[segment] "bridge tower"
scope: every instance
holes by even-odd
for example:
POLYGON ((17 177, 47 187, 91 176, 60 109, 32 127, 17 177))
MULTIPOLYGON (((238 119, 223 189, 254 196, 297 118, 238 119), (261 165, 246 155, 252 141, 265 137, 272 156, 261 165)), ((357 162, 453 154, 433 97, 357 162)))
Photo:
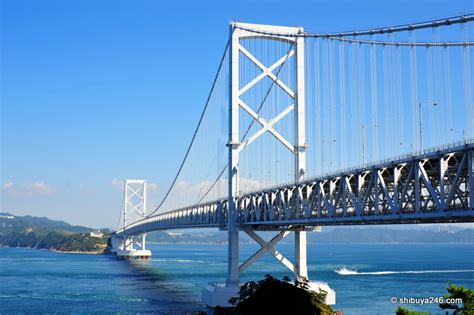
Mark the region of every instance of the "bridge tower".
MULTIPOLYGON (((129 224, 146 217, 147 201, 147 189, 146 180, 128 179, 124 181, 124 193, 122 209, 122 214, 119 225, 124 228, 129 224)), ((148 259, 151 255, 151 251, 146 249, 146 234, 132 236, 127 234, 127 230, 125 229, 122 236, 112 236, 111 241, 113 250, 120 259, 148 259)))
MULTIPOLYGON (((228 238, 228 272, 225 284, 208 284, 202 291, 202 302, 210 307, 220 306, 224 307, 231 306, 228 302, 229 298, 238 294, 241 274, 267 251, 292 271, 297 279, 308 278, 306 250, 306 226, 296 226, 292 228, 294 232, 295 263, 293 264, 280 253, 274 249, 275 244, 288 235, 291 231, 286 228, 279 230, 276 236, 267 242, 251 229, 242 230, 262 247, 241 265, 239 265, 239 231, 240 227, 238 215, 239 179, 239 155, 248 145, 266 132, 270 132, 276 139, 280 143, 287 148, 294 157, 294 165, 295 183, 303 181, 306 173, 305 153, 306 149, 305 124, 305 68, 304 37, 295 35, 303 33, 303 29, 299 27, 285 27, 232 22, 230 26, 229 62, 230 74, 229 112, 228 173, 228 207, 227 216, 228 238), (242 101, 240 96, 248 90, 264 77, 268 77, 274 84, 285 91, 292 98, 293 103, 271 120, 266 120, 242 101), (290 49, 272 65, 268 67, 241 44, 241 39, 261 39, 273 41, 281 41, 289 43, 290 49), (252 117, 256 123, 261 124, 261 129, 246 141, 242 141, 239 132, 239 117, 241 110, 252 117), (239 81, 241 57, 247 58, 263 72, 241 89, 239 81), (286 139, 273 128, 273 124, 291 112, 294 117, 294 139, 286 139), (294 58, 293 74, 295 79, 294 89, 290 88, 275 75, 274 71, 285 63, 289 58, 294 58)), ((318 291, 322 289, 328 292, 327 302, 335 305, 335 292, 325 283, 310 282, 310 288, 318 291)))

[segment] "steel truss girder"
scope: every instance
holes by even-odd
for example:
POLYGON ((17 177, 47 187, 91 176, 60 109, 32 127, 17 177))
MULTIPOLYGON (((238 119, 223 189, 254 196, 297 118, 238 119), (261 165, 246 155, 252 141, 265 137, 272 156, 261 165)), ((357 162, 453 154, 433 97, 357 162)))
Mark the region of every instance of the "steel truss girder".
MULTIPOLYGON (((156 215, 150 217, 136 222, 126 227, 126 235, 134 235, 159 230, 181 228, 204 227, 224 227, 226 217, 223 212, 223 211, 227 209, 227 200, 220 200, 212 202, 189 207, 156 215)), ((123 234, 124 231, 123 229, 116 232, 117 236, 123 234)))
POLYGON ((288 225, 300 224, 304 226, 319 225, 355 224, 413 223, 430 222, 474 222, 474 212, 472 195, 473 179, 472 171, 473 148, 472 144, 458 150, 409 159, 395 163, 388 163, 324 178, 306 181, 301 183, 248 194, 240 198, 239 205, 240 220, 243 226, 275 225, 283 228, 288 225))
MULTIPOLYGON (((298 229, 304 226, 366 224, 380 224, 474 222, 474 143, 421 156, 390 162, 322 178, 305 181, 299 184, 291 184, 244 195, 237 200, 238 221, 241 229, 276 230, 289 230, 298 229)), ((222 199, 156 215, 136 222, 127 227, 127 235, 134 235, 158 230, 199 227, 212 227, 227 228, 227 200, 222 199)), ((115 233, 120 236, 124 230, 120 230, 115 233)))

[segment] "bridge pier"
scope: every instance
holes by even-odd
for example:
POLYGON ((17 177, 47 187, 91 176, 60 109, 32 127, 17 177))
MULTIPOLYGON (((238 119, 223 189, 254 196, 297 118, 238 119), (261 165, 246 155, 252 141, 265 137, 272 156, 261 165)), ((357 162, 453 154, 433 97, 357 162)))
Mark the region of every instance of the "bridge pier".
MULTIPOLYGON (((281 253, 274 248, 276 244, 291 233, 287 230, 279 231, 270 241, 266 241, 253 230, 245 229, 244 232, 260 245, 260 249, 258 250, 238 267, 239 276, 261 257, 266 253, 268 253, 294 273, 295 280, 308 279, 309 289, 316 292, 322 290, 327 292, 326 303, 333 306, 336 302, 336 294, 334 290, 330 288, 328 284, 324 282, 312 281, 309 280, 307 269, 307 258, 306 251, 307 247, 306 236, 306 230, 294 230, 295 263, 294 264, 281 253)), ((239 289, 239 283, 209 283, 202 291, 202 301, 211 309, 210 312, 212 315, 212 309, 217 306, 224 307, 229 307, 233 306, 227 301, 231 298, 237 296, 239 289)))
POLYGON ((307 250, 306 235, 306 231, 297 230, 294 232, 295 236, 295 245, 294 243, 295 249, 295 276, 297 280, 303 277, 308 278, 307 265, 307 250))
POLYGON ((147 260, 152 256, 151 251, 146 249, 146 234, 139 236, 132 236, 116 237, 115 235, 111 236, 111 246, 112 244, 111 252, 116 255, 118 259, 123 260, 147 260), (139 247, 138 249, 135 247, 139 247))
POLYGON ((307 246, 306 231, 297 230, 293 233, 295 233, 295 267, 294 265, 295 280, 300 280, 303 278, 309 279, 308 280, 309 289, 316 292, 323 291, 327 292, 326 298, 326 302, 328 305, 332 305, 336 304, 336 294, 334 290, 330 288, 328 284, 324 282, 315 281, 311 281, 309 278, 307 268, 307 246))
POLYGON ((274 257, 291 271, 294 273, 295 280, 308 279, 310 290, 319 292, 319 290, 323 290, 327 292, 326 303, 330 305, 335 305, 336 297, 335 291, 330 288, 328 284, 324 282, 310 281, 307 270, 307 251, 306 230, 301 229, 294 231, 295 264, 293 264, 278 251, 274 248, 277 243, 291 233, 287 230, 281 231, 268 242, 263 239, 254 230, 243 230, 262 247, 259 250, 243 263, 239 268, 240 273, 242 273, 261 257, 266 252, 270 253, 274 257))

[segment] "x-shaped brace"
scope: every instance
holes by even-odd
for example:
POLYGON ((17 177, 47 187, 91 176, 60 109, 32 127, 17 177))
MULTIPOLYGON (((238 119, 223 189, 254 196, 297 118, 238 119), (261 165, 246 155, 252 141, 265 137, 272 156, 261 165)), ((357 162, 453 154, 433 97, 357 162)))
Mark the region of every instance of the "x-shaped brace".
POLYGON ((243 109, 255 120, 261 124, 262 128, 239 146, 239 152, 256 140, 267 131, 271 133, 274 137, 292 152, 296 151, 295 150, 294 146, 272 127, 295 108, 294 103, 285 108, 282 112, 272 119, 266 120, 248 106, 245 102, 240 99, 240 96, 260 81, 267 76, 283 90, 293 99, 295 99, 295 93, 272 72, 283 64, 287 59, 294 55, 295 51, 293 49, 289 51, 281 58, 268 68, 261 63, 260 61, 241 45, 237 46, 241 52, 263 72, 257 76, 238 91, 239 99, 239 106, 243 109))
POLYGON ((287 236, 291 232, 287 231, 282 231, 272 238, 268 243, 252 230, 244 230, 247 234, 261 246, 261 248, 242 264, 239 268, 239 274, 241 274, 247 269, 259 258, 266 252, 270 253, 272 255, 279 261, 293 272, 295 272, 295 268, 293 264, 280 253, 274 247, 280 240, 287 236))
POLYGON ((143 249, 143 243, 139 241, 142 237, 140 235, 139 237, 135 237, 134 239, 134 243, 139 246, 139 247, 143 249))
POLYGON ((239 152, 244 148, 257 139, 264 133, 267 131, 269 132, 279 141, 292 152, 294 152, 294 146, 290 143, 279 133, 273 128, 273 124, 274 125, 294 109, 294 104, 290 105, 282 111, 282 112, 272 119, 267 121, 250 108, 246 103, 239 99, 239 104, 241 108, 245 110, 253 119, 259 122, 263 127, 259 130, 244 142, 242 144, 239 148, 239 152))
POLYGON ((132 207, 131 211, 135 211, 139 216, 143 216, 143 214, 138 211, 139 206, 143 204, 143 200, 144 198, 138 194, 142 189, 143 191, 143 187, 141 187, 137 189, 136 190, 130 187, 127 187, 127 189, 128 189, 132 192, 131 195, 127 196, 127 201, 126 199, 127 204, 132 206, 132 207), (140 199, 140 203, 136 204, 136 205, 130 202, 130 199, 135 195, 140 199))
POLYGON ((133 238, 126 237, 125 233, 124 236, 123 234, 124 240, 122 244, 123 245, 123 249, 126 249, 128 246, 133 244, 133 238))
POLYGON ((260 61, 241 45, 239 45, 239 50, 251 61, 259 68, 262 70, 262 73, 256 77, 250 82, 241 89, 239 91, 239 96, 246 92, 250 88, 261 80, 266 76, 267 76, 283 89, 290 97, 295 98, 294 92, 285 84, 280 80, 277 77, 273 72, 276 68, 282 64, 289 58, 294 55, 294 50, 291 50, 276 62, 268 68, 263 65, 260 61))

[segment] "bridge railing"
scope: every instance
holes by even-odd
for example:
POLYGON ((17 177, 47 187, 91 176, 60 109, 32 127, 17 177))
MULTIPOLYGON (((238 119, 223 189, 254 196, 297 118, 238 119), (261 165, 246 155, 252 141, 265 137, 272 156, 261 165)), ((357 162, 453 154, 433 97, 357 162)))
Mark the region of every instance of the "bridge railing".
MULTIPOLYGON (((418 156, 407 155, 337 173, 307 180, 299 184, 291 183, 243 195, 237 200, 238 220, 241 227, 258 224, 272 226, 341 224, 349 222, 382 223, 411 221, 415 222, 432 221, 449 221, 450 216, 455 220, 465 220, 468 215, 472 221, 473 211, 472 189, 473 173, 469 168, 472 163, 474 142, 466 140, 425 150, 418 156)), ((193 227, 218 227, 225 230, 227 223, 227 199, 220 199, 156 215, 138 221, 126 227, 126 235, 139 234, 154 230, 193 227)), ((115 232, 122 235, 123 229, 115 232)))
MULTIPOLYGON (((356 166, 341 169, 337 171, 332 171, 324 173, 320 175, 308 178, 302 183, 308 183, 324 179, 329 179, 340 175, 356 173, 368 169, 387 166, 386 165, 402 163, 402 162, 414 159, 420 159, 444 153, 451 151, 460 150, 474 146, 474 138, 453 142, 438 146, 426 148, 428 149, 395 156, 391 158, 380 160, 374 162, 361 164, 356 166)), ((250 194, 253 194, 273 190, 294 185, 297 184, 293 181, 290 181, 269 186, 263 189, 256 190, 250 194)))
POLYGON ((167 229, 191 227, 224 227, 226 215, 225 216, 227 200, 222 199, 188 207, 155 215, 135 222, 129 225, 124 229, 116 231, 117 236, 125 233, 128 235, 138 234, 161 229, 167 229))
POLYGON ((474 179, 472 174, 473 144, 468 142, 461 142, 426 150, 419 156, 402 156, 399 160, 391 159, 384 163, 360 168, 310 180, 297 184, 288 185, 248 194, 239 199, 239 218, 242 225, 269 225, 280 226, 303 225, 348 224, 427 222, 472 222, 474 213, 474 199, 472 189, 474 179))

